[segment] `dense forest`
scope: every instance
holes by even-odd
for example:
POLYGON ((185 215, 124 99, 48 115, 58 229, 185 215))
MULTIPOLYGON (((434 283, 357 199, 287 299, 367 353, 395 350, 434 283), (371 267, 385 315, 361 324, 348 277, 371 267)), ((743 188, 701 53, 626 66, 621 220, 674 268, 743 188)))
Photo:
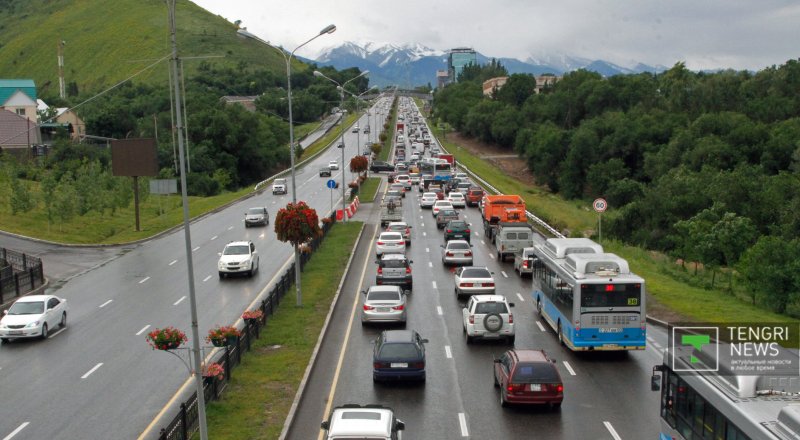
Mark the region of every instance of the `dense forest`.
POLYGON ((606 198, 612 208, 610 232, 624 241, 668 253, 683 260, 700 262, 707 267, 735 268, 748 287, 752 301, 783 313, 789 304, 800 302, 800 161, 800 62, 792 59, 783 65, 754 72, 727 70, 713 73, 691 72, 681 62, 662 74, 621 75, 608 78, 583 70, 565 74, 559 81, 535 94, 536 78, 522 74, 508 75, 502 65, 467 66, 457 82, 435 93, 433 114, 463 133, 506 148, 523 156, 540 184, 568 199, 606 198), (482 81, 499 76, 509 76, 507 83, 488 98, 482 95, 482 81))

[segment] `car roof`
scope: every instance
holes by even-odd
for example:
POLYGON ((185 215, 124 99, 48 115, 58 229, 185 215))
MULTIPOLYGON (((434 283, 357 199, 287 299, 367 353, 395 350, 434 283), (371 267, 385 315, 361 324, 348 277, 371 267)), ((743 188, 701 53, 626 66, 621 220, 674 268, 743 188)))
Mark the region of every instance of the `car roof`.
POLYGON ((15 302, 37 302, 47 300, 47 299, 55 297, 56 296, 50 295, 29 295, 20 298, 15 302))
POLYGON ((369 287, 368 292, 398 292, 402 293, 402 290, 400 286, 394 285, 374 285, 369 287))
POLYGON ((448 240, 447 245, 445 246, 449 246, 452 244, 461 244, 469 246, 469 243, 465 240, 457 239, 459 240, 448 240))
POLYGON ((391 433, 392 418, 392 411, 386 408, 375 408, 361 407, 359 408, 336 408, 332 414, 331 427, 333 431, 329 431, 329 435, 336 435, 340 433, 344 435, 360 437, 374 436, 377 433, 384 435, 391 433), (367 413, 380 415, 377 420, 370 418, 357 418, 347 417, 348 412, 349 414, 360 413, 366 415, 367 413))
POLYGON ((532 349, 515 349, 508 352, 520 362, 550 362, 544 350, 532 349))
POLYGON ((406 222, 390 222, 387 226, 387 227, 396 226, 408 226, 406 222))
POLYGON ((381 259, 384 260, 403 260, 407 259, 406 255, 405 254, 397 253, 389 253, 387 254, 382 254, 381 259))
POLYGON ((400 238, 402 238, 402 234, 400 232, 392 231, 384 231, 383 233, 382 231, 380 236, 382 237, 386 236, 387 238, 391 236, 396 236, 400 238))
POLYGON ((228 246, 235 246, 240 245, 249 246, 250 242, 248 241, 233 241, 226 244, 226 248, 228 246))

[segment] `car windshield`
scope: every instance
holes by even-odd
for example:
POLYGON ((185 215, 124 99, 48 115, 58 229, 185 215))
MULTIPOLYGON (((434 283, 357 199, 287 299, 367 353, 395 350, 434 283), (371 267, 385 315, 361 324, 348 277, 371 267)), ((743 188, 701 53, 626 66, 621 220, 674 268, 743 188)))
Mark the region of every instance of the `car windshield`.
POLYGON ((224 249, 223 254, 226 255, 245 255, 249 253, 249 247, 246 245, 235 245, 233 246, 228 246, 224 249))
POLYGON ((505 313, 509 312, 505 304, 501 302, 485 302, 483 303, 478 303, 475 308, 475 314, 505 313))
POLYGON ((393 233, 384 233, 378 238, 381 240, 399 240, 403 239, 401 235, 402 234, 391 232, 393 233))
POLYGON ((23 315, 40 314, 44 313, 44 301, 38 301, 36 302, 18 302, 13 305, 8 311, 8 315, 23 315))
POLYGON ((461 274, 461 278, 491 278, 491 273, 487 269, 479 268, 472 268, 468 269, 464 269, 461 274))
POLYGON ((512 382, 517 383, 548 383, 559 382, 559 377, 553 365, 548 362, 538 362, 534 363, 519 364, 513 376, 512 382))
POLYGON ((263 214, 265 212, 264 208, 251 208, 248 210, 248 214, 255 215, 263 214))
POLYGON ((454 242, 452 241, 448 243, 448 249, 454 250, 465 250, 470 248, 469 244, 465 242, 454 242))
POLYGON ((369 292, 367 300, 370 301, 396 301, 400 299, 400 295, 396 292, 389 292, 381 291, 379 292, 369 292))
POLYGON ((391 231, 401 232, 405 232, 405 231, 407 227, 406 225, 389 225, 387 229, 391 231))
POLYGON ((458 216, 458 214, 455 210, 449 209, 444 209, 442 210, 441 210, 440 214, 442 218, 449 216, 458 216))
POLYGON ((462 221, 451 221, 447 224, 448 228, 457 229, 465 229, 467 226, 466 222, 462 221))
POLYGON ((379 357, 382 358, 416 358, 421 356, 421 353, 415 345, 411 343, 387 343, 382 346, 380 350, 379 357))
POLYGON ((395 259, 391 260, 383 260, 380 265, 384 268, 402 268, 406 267, 406 263, 405 260, 399 259, 395 259))

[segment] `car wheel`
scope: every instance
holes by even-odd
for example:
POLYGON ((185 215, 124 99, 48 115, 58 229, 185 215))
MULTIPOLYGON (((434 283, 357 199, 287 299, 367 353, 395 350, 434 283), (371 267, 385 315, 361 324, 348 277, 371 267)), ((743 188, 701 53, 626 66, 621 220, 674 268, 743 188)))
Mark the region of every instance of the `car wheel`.
POLYGON ((505 408, 506 406, 507 408, 508 404, 506 400, 505 401, 504 391, 501 387, 500 392, 500 406, 505 408))
POLYGON ((490 313, 485 316, 483 320, 483 324, 486 329, 492 332, 496 332, 502 329, 503 325, 503 320, 502 316, 496 313, 490 313))
POLYGON ((474 337, 470 336, 465 330, 465 340, 467 344, 471 344, 474 340, 474 337))
POLYGON ((60 327, 62 328, 66 327, 67 321, 67 315, 65 311, 63 314, 62 312, 62 317, 60 323, 60 327))
POLYGON ((48 327, 46 323, 45 322, 42 326, 41 337, 41 339, 47 339, 48 333, 48 327))
POLYGON ((508 337, 507 340, 508 345, 513 346, 514 346, 515 342, 515 335, 512 335, 508 337))
POLYGON ((9 341, 9 339, 7 338, 0 338, 0 342, 4 343, 8 343, 9 341))
POLYGON ((493 370, 493 379, 494 387, 499 389, 500 385, 497 379, 496 371, 493 370))
POLYGON ((540 301, 537 299, 536 309, 538 314, 541 315, 542 313, 542 308, 541 301, 540 301))
POLYGON ((498 251, 497 254, 497 259, 499 262, 503 262, 503 254, 498 251))
POLYGON ((561 324, 559 321, 557 328, 558 336, 558 340, 561 346, 565 345, 563 337, 562 329, 561 324))
POLYGON ((562 402, 555 402, 557 403, 552 403, 549 405, 551 410, 556 411, 560 410, 562 402))
POLYGON ((219 272, 218 275, 219 275, 219 279, 223 279, 225 276, 226 275, 222 272, 219 272))

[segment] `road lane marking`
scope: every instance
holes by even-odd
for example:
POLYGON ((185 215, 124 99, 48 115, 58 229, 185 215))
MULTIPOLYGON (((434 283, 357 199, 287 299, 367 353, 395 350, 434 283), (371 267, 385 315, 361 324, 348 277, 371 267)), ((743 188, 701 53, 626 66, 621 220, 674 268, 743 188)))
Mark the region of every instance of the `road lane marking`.
POLYGON ((451 349, 449 345, 446 345, 445 348, 445 352, 446 356, 448 359, 452 359, 452 354, 451 349))
POLYGON ((433 268, 431 267, 433 267, 433 263, 429 261, 428 263, 429 267, 433 268))
POLYGON ((103 308, 104 307, 112 302, 113 302, 113 300, 109 300, 103 303, 104 304, 99 305, 99 308, 103 308))
POLYGON ((436 307, 438 315, 443 315, 443 310, 441 306, 438 306, 436 307))
POLYGON ((476 230, 475 232, 475 236, 478 237, 480 235, 476 230))
POLYGON ((103 363, 99 363, 96 365, 81 377, 81 379, 85 379, 98 369, 103 365, 103 363))
MULTIPOLYGON (((461 432, 462 437, 468 437, 469 433, 467 427, 466 419, 464 413, 459 413, 458 415, 461 432)), ((616 440, 620 440, 622 439, 618 439, 616 440)))
POLYGON ((571 366, 567 361, 564 361, 563 363, 566 368, 572 376, 576 376, 576 374, 574 370, 571 366))
POLYGON ((203 282, 207 282, 210 278, 211 280, 211 277, 213 276, 209 275, 203 279, 203 282))
POLYGON ((192 252, 194 252, 200 249, 200 247, 198 246, 196 247, 193 249, 192 248, 192 252))
POLYGON ((52 339, 53 338, 59 334, 66 330, 66 328, 61 328, 61 329, 54 333, 48 336, 48 339, 52 339))
POLYGON ((218 238, 218 236, 214 235, 216 236, 213 236, 210 240, 212 241, 218 238))
POLYGON ((621 440, 621 438, 618 434, 613 427, 610 422, 606 421, 603 422, 603 423, 614 439, 615 440, 621 440))
POLYGON ((545 332, 546 330, 545 328, 540 321, 537 320, 536 323, 539 328, 542 332, 545 332))
POLYGON ((430 249, 426 247, 425 250, 426 248, 426 253, 429 253, 430 251, 430 249))
POLYGON ((4 440, 8 440, 12 439, 12 438, 26 427, 28 426, 30 422, 24 422, 7 436, 2 439, 4 440))
MULTIPOLYGON (((226 230, 231 230, 235 227, 231 226, 226 230)), ((273 200, 273 205, 275 203, 273 200)))
POLYGON ((183 296, 172 305, 176 306, 182 302, 186 297, 187 296, 183 296))
POLYGON ((484 240, 481 240, 481 244, 485 245, 486 244, 484 240))
POLYGON ((432 287, 435 289, 437 289, 437 285, 436 281, 432 281, 432 287))
POLYGON ((646 338, 649 342, 654 343, 655 341, 655 339, 648 335, 646 338))
POLYGON ((138 284, 142 284, 149 280, 151 278, 148 276, 138 282, 140 283, 138 284))
POLYGON ((263 233, 259 235, 259 238, 264 239, 265 237, 265 233, 263 233))
POLYGON ((135 335, 139 336, 140 335, 146 331, 150 326, 151 325, 146 325, 138 332, 135 335))
POLYGON ((651 344, 659 350, 663 349, 662 348, 662 347, 659 343, 655 342, 654 342, 651 344))
POLYGON ((427 236, 427 234, 424 230, 423 232, 423 236, 427 236))
POLYGON ((523 296, 519 293, 516 293, 517 297, 521 300, 519 301, 525 302, 525 300, 523 296))
POLYGON ((495 259, 495 255, 492 253, 493 254, 489 254, 490 258, 495 259))
MULTIPOLYGON (((340 353, 337 365, 335 370, 331 388, 323 414, 330 414, 339 378, 347 349, 357 307, 360 301, 360 296, 358 290, 354 296, 354 300, 349 320, 344 337, 344 341, 340 353)), ((371 257, 371 252, 367 252, 363 266, 360 280, 358 286, 362 285, 364 281, 368 264, 367 263, 371 257)), ((325 433, 321 428, 318 435, 318 440, 322 440, 325 433)), ((374 242, 376 234, 374 233, 369 242, 374 242)))
POLYGON ((506 272, 505 271, 501 271, 501 274, 506 278, 508 278, 508 276, 506 272))
POLYGON ((170 265, 168 266, 171 266, 175 264, 175 262, 176 264, 178 260, 174 260, 168 264, 170 265))

